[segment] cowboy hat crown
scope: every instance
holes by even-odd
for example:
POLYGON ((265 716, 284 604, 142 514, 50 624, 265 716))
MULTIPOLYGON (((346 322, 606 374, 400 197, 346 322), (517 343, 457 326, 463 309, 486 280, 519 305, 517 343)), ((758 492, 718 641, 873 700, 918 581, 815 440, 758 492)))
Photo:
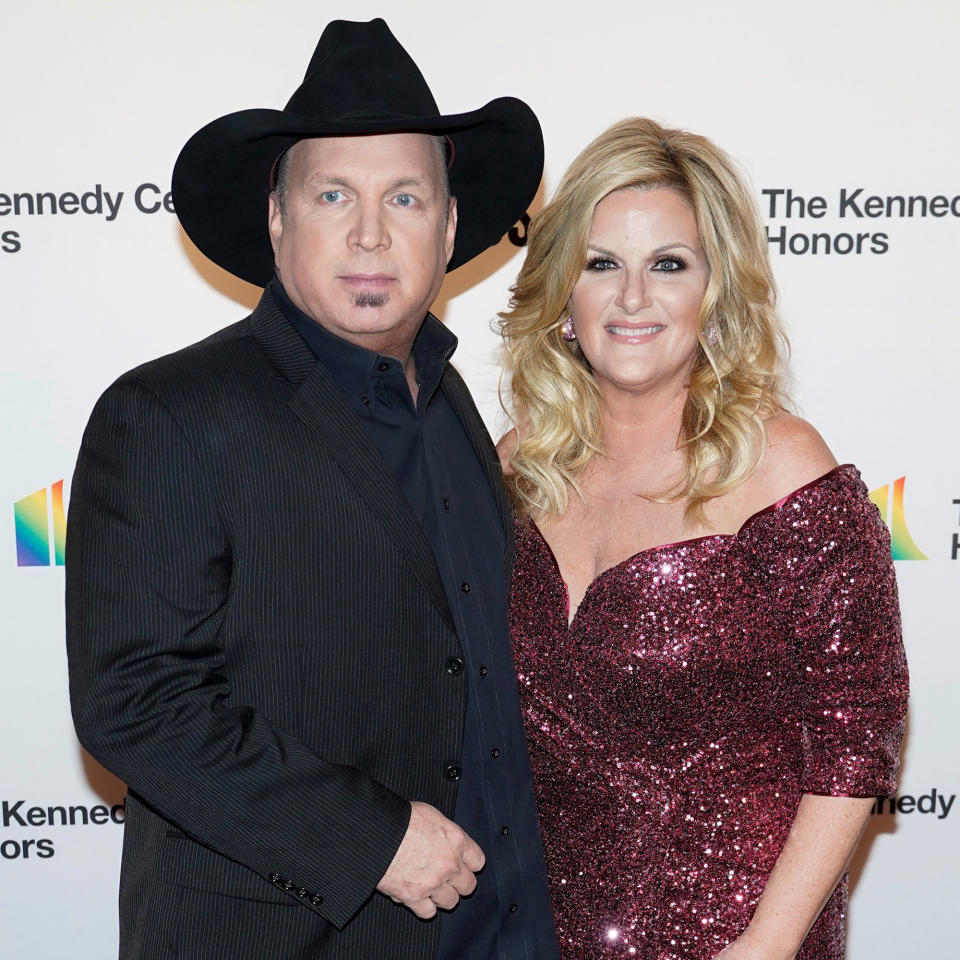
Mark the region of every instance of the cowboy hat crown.
POLYGON ((412 118, 439 117, 437 105, 419 69, 406 51, 396 40, 383 20, 377 19, 367 23, 334 21, 323 32, 306 71, 304 81, 287 103, 285 111, 304 116, 325 116, 330 119, 375 121, 379 119, 391 122, 406 115, 412 118), (367 62, 375 48, 376 61, 367 62))

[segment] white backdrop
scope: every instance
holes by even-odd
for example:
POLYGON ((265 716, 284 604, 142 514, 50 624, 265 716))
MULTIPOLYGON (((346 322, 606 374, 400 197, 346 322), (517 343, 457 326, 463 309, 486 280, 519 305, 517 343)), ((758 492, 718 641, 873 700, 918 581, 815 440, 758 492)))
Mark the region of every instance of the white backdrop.
MULTIPOLYGON (((326 21, 383 16, 422 68, 444 113, 472 109, 498 95, 519 95, 534 107, 543 123, 548 161, 538 207, 574 155, 591 138, 624 115, 644 114, 712 136, 747 168, 768 221, 784 319, 792 340, 796 400, 842 460, 855 462, 887 511, 899 556, 898 571, 914 690, 897 813, 877 813, 855 864, 848 957, 947 956, 955 949, 960 768, 955 736, 957 540, 960 530, 960 455, 953 440, 959 335, 955 292, 960 235, 957 35, 960 9, 954 0, 819 0, 790 6, 756 0, 696 1, 671 5, 614 0, 601 4, 488 0, 478 6, 417 0, 402 3, 207 0, 35 2, 3 11, 0 285, 3 295, 0 499, 7 504, 0 532, 0 595, 4 623, 0 683, 0 958, 103 960, 116 954, 116 895, 123 788, 82 754, 73 734, 67 703, 56 483, 63 479, 65 500, 83 426, 97 396, 122 371, 237 320, 255 303, 259 291, 229 277, 197 254, 162 204, 176 153, 190 134, 215 116, 249 106, 282 106, 297 85, 326 21), (770 207, 772 190, 789 190, 814 204, 770 207), (891 197, 921 197, 903 217, 891 197)), ((448 279, 437 307, 462 342, 456 358, 492 430, 499 433, 497 340, 488 328, 522 259, 520 249, 506 241, 448 279)))

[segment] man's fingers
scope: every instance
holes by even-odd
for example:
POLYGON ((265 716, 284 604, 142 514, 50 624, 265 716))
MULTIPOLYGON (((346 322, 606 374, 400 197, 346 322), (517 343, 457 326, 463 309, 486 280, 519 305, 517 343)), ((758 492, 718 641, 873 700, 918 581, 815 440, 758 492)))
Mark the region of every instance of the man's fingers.
POLYGON ((430 898, 438 907, 448 910, 452 910, 458 904, 460 897, 458 890, 450 883, 446 883, 441 887, 431 893, 430 898))
POLYGON ((430 919, 436 915, 437 911, 437 905, 429 898, 425 898, 411 903, 406 904, 420 919, 430 919))
POLYGON ((460 896, 466 896, 472 893, 475 889, 477 885, 477 880, 475 875, 470 869, 461 869, 450 878, 449 883, 460 896))
POLYGON ((476 872, 482 869, 485 863, 485 856, 481 848, 471 839, 467 837, 467 842, 464 848, 461 859, 466 867, 471 871, 476 872))

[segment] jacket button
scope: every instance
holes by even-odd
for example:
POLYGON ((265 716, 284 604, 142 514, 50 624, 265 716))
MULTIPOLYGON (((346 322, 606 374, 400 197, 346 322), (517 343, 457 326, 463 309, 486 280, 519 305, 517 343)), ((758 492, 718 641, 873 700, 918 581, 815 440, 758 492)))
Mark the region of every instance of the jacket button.
POLYGON ((381 361, 378 365, 378 369, 382 372, 386 372, 389 368, 389 363, 385 361, 381 361))
POLYGON ((464 581, 461 585, 461 589, 464 594, 469 594, 471 587, 469 582, 464 581))
POLYGON ((314 894, 310 900, 311 904, 316 906, 320 905, 323 901, 323 897, 318 894, 314 894))
POLYGON ((301 888, 297 890, 297 897, 304 898, 308 896, 309 892, 306 888, 301 887, 301 888))
POLYGON ((464 668, 464 661, 460 658, 455 656, 447 659, 445 666, 446 672, 452 676, 456 676, 463 672, 464 668))
POLYGON ((460 780, 462 776, 462 770, 457 764, 449 764, 445 770, 445 776, 448 781, 455 782, 460 780))
POLYGON ((488 669, 485 665, 481 665, 479 669, 479 673, 481 677, 485 677, 488 673, 488 669))
POLYGON ((274 884, 278 884, 282 881, 282 877, 277 873, 275 872, 270 874, 268 878, 270 882, 274 884))
POLYGON ((518 905, 514 903, 509 905, 509 911, 511 914, 515 914, 518 910, 518 905))
POLYGON ((493 748, 491 751, 491 757, 494 759, 498 759, 501 754, 500 748, 493 748))
POLYGON ((289 879, 284 881, 281 888, 288 892, 295 890, 295 884, 289 879))
POLYGON ((500 831, 501 835, 505 837, 509 834, 509 828, 506 826, 501 826, 500 831))

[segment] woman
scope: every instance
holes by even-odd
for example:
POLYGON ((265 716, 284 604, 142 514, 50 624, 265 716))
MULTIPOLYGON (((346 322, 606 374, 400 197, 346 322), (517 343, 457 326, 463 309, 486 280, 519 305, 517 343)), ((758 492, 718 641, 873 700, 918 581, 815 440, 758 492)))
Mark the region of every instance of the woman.
POLYGON ((515 423, 500 445, 507 480, 519 509, 511 618, 553 898, 564 958, 621 957, 832 960, 843 956, 847 867, 876 797, 893 793, 906 706, 907 682, 889 537, 854 467, 839 466, 815 429, 785 411, 779 374, 783 340, 772 311, 774 289, 764 237, 753 203, 727 157, 706 139, 637 118, 615 125, 581 153, 530 230, 527 258, 502 321, 512 375, 515 423))

